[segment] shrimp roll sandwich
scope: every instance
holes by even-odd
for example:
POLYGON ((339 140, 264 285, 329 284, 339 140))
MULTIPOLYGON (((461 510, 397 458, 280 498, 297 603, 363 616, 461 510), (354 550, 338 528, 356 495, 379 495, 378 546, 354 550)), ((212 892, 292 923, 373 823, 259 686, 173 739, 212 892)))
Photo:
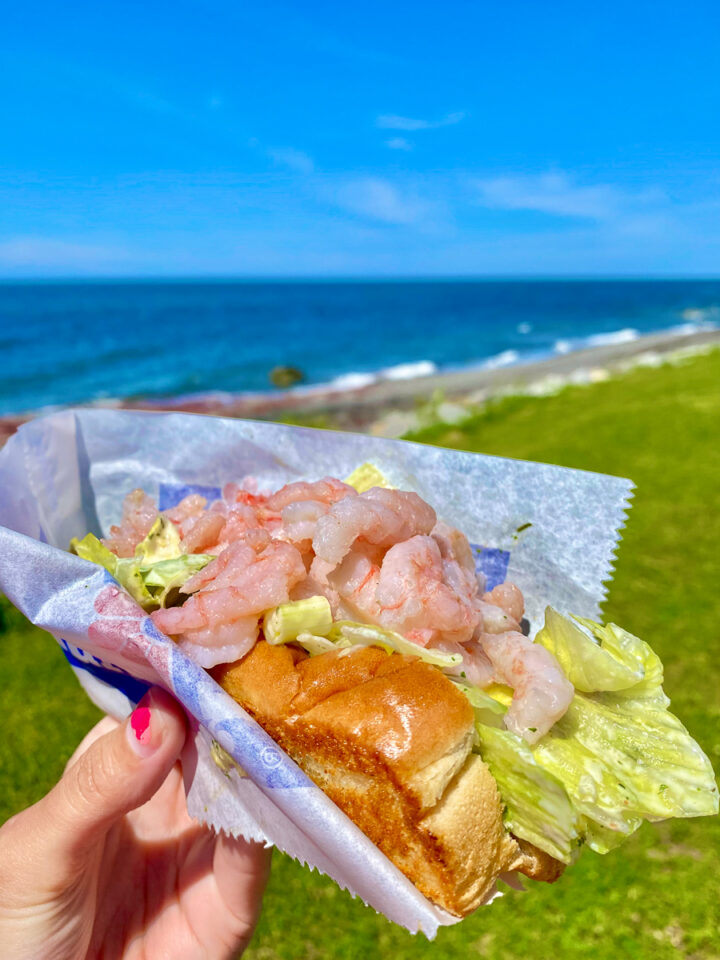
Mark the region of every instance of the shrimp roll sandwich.
POLYGON ((127 496, 121 521, 102 542, 91 534, 71 545, 78 554, 103 565, 151 615, 156 625, 211 674, 427 897, 454 915, 464 916, 486 900, 498 876, 516 870, 538 880, 555 881, 585 846, 604 854, 636 830, 642 821, 713 814, 718 810, 717 786, 708 759, 668 707, 661 662, 649 645, 619 627, 547 610, 544 624, 532 641, 527 635, 522 591, 507 581, 489 590, 465 534, 447 525, 415 491, 391 489, 377 469, 365 464, 344 482, 333 478, 291 483, 274 492, 258 492, 250 481, 226 484, 221 498, 210 503, 194 493, 164 512, 140 489, 127 496))

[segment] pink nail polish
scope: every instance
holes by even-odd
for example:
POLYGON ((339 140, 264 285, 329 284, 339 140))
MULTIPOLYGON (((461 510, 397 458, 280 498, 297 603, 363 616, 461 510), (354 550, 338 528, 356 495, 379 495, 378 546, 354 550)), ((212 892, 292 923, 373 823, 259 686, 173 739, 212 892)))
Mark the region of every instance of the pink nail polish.
POLYGON ((146 706, 138 706, 133 712, 131 716, 130 724, 137 740, 143 743, 150 739, 145 735, 150 725, 151 714, 150 709, 146 706))
POLYGON ((158 747, 162 738, 161 729, 158 725, 158 718, 154 718, 150 707, 145 705, 149 701, 144 698, 131 714, 126 729, 126 736, 129 743, 134 752, 142 757, 147 757, 154 753, 158 747))

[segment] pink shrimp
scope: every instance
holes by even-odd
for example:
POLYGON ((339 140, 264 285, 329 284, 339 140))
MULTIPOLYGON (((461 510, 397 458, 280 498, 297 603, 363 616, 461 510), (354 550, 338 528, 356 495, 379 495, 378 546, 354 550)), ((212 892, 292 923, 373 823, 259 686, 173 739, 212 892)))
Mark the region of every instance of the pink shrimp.
MULTIPOLYGON (((357 544, 344 558, 339 566, 329 571, 326 581, 337 597, 329 596, 334 615, 376 623, 380 622, 381 608, 376 596, 380 574, 380 566, 374 561, 368 550, 363 549, 363 545, 357 544), (336 614, 336 608, 343 606, 344 614, 336 614)), ((316 559, 311 569, 317 573, 320 562, 316 559)))
POLYGON ((419 534, 428 534, 437 521, 434 510, 415 493, 375 487, 359 495, 346 497, 333 505, 325 516, 318 519, 312 546, 317 556, 336 566, 350 550, 354 542, 359 539, 386 548, 419 534))
POLYGON ((318 501, 328 504, 333 504, 349 496, 356 497, 358 493, 354 488, 340 480, 330 477, 314 482, 298 481, 287 484, 268 497, 267 504, 268 509, 275 511, 281 511, 289 504, 301 501, 318 501))
POLYGON ((235 483, 229 483, 223 489, 223 500, 229 507, 236 508, 240 506, 251 510, 258 524, 271 531, 278 529, 281 522, 280 511, 269 506, 270 493, 256 492, 235 483))
POLYGON ((232 584, 238 571, 254 562, 256 555, 260 553, 270 545, 271 539, 266 530, 248 531, 248 532, 230 545, 214 560, 188 580, 181 588, 181 592, 191 594, 204 588, 209 589, 215 589, 232 584))
POLYGON ((477 600, 476 606, 481 618, 480 632, 487 634, 501 634, 509 631, 520 632, 520 624, 516 621, 501 607, 495 604, 483 600, 477 600))
POLYGON ((163 511, 163 514, 174 523, 182 528, 183 521, 192 518, 196 518, 203 514, 207 503, 206 497, 196 494, 190 494, 184 498, 176 505, 163 511))
POLYGON ((218 543, 226 523, 225 518, 218 513, 210 513, 206 512, 193 521, 183 536, 182 545, 184 552, 188 554, 205 552, 208 548, 218 543))
POLYGON ((480 645, 492 664, 495 679, 512 687, 514 691, 513 699, 505 717, 505 724, 508 729, 531 744, 537 742, 567 710, 574 695, 574 687, 567 679, 556 659, 548 650, 517 632, 508 632, 497 634, 482 634, 479 639, 480 645))
POLYGON ((201 666, 208 668, 220 663, 232 662, 241 658, 252 649, 258 637, 259 627, 257 615, 202 629, 185 631, 177 637, 178 646, 201 666))
POLYGON ((308 500, 293 501, 284 506, 282 510, 282 537, 294 543, 307 540, 311 541, 315 531, 317 521, 326 514, 329 508, 329 504, 317 500, 307 499, 308 500))
POLYGON ((446 668, 446 672, 457 676, 471 684, 483 688, 489 686, 494 680, 494 669, 487 655, 477 641, 472 640, 462 644, 454 641, 440 639, 433 642, 433 647, 448 653, 460 654, 463 659, 461 664, 452 668, 446 668))
POLYGON ((232 545, 201 573, 207 573, 213 564, 218 564, 218 578, 222 577, 220 585, 209 580, 181 606, 155 611, 152 615, 157 627, 164 632, 173 635, 215 627, 254 615, 258 617, 265 611, 288 600, 290 588, 307 575, 299 552, 286 542, 272 541, 259 555, 246 544, 239 543, 232 545), (226 560, 226 554, 231 551, 231 557, 226 560))
POLYGON ((146 536, 158 516, 158 512, 155 502, 142 490, 138 488, 129 493, 125 498, 123 505, 122 520, 120 526, 114 525, 110 527, 110 536, 102 540, 103 544, 119 557, 128 558, 134 555, 135 548, 146 536))
POLYGON ((257 531, 261 529, 261 524, 253 508, 241 503, 230 507, 223 501, 216 501, 208 510, 209 515, 215 514, 223 517, 225 522, 220 532, 219 538, 217 543, 206 548, 206 552, 218 554, 230 544, 239 539, 244 539, 250 531, 257 531))
POLYGON ((224 502, 231 506, 240 503, 257 509, 266 507, 269 494, 260 492, 256 492, 256 484, 253 484, 254 490, 249 489, 250 485, 247 477, 242 485, 234 482, 228 483, 223 487, 222 493, 224 502))
POLYGON ((509 580, 496 586, 491 591, 484 594, 482 598, 483 601, 494 605, 500 608, 514 621, 519 624, 523 617, 524 611, 524 598, 522 593, 518 587, 509 580))
POLYGON ((475 577, 475 560, 468 540, 465 534, 442 521, 438 521, 430 533, 438 543, 443 557, 451 557, 457 561, 460 566, 475 577))
POLYGON ((378 580, 376 596, 381 608, 379 616, 380 623, 405 635, 412 630, 433 630, 433 640, 441 638, 461 642, 471 639, 479 620, 470 587, 460 573, 461 569, 455 560, 451 565, 443 561, 437 542, 432 537, 417 535, 390 548, 384 558, 378 580), (448 569, 452 574, 451 580, 456 578, 456 583, 448 582, 448 569))

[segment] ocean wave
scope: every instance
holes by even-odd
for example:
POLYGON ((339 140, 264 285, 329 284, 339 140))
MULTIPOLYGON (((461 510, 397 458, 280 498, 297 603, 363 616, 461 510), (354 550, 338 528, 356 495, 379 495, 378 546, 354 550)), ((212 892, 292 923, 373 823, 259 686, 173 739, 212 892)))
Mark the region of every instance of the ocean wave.
POLYGON ((404 363, 381 369, 375 372, 361 371, 350 371, 334 378, 327 383, 308 385, 298 388, 293 388, 293 392, 304 392, 330 389, 334 391, 349 391, 363 388, 383 380, 406 380, 429 375, 438 372, 438 367, 434 362, 427 360, 405 362, 404 363))
POLYGON ((517 363, 520 358, 520 354, 515 349, 507 349, 485 360, 481 365, 485 369, 494 369, 512 365, 517 363))
MULTIPOLYGON (((369 385, 377 381, 378 375, 373 373, 365 372, 348 372, 337 377, 330 381, 329 385, 332 389, 339 390, 349 390, 358 389, 369 385)), ((316 385, 316 387, 323 385, 316 385)))
POLYGON ((584 339, 584 343, 587 347, 606 346, 616 345, 631 342, 638 339, 640 335, 639 331, 633 328, 625 328, 620 330, 610 332, 591 335, 584 339))
POLYGON ((572 341, 565 339, 559 339, 555 341, 554 348, 555 353, 563 355, 569 353, 574 349, 572 341))
POLYGON ((684 336, 719 328, 717 324, 705 321, 701 323, 695 322, 687 322, 671 327, 668 332, 677 336, 684 336))
POLYGON ((393 380, 414 379, 412 378, 430 375, 437 372, 438 368, 434 362, 427 360, 403 363, 390 367, 381 370, 379 374, 382 378, 393 380))

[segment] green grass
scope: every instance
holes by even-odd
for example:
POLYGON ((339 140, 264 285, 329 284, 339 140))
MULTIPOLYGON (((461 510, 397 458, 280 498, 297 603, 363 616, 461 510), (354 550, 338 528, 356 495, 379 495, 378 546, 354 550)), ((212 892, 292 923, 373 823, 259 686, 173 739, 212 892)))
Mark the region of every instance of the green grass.
MULTIPOLYGON (((512 398, 497 402, 461 428, 435 428, 412 439, 504 456, 543 461, 630 477, 638 485, 605 614, 651 642, 666 664, 665 687, 677 713, 720 769, 720 351, 676 366, 636 371, 601 385, 570 389, 546 399, 512 398)), ((440 930, 435 943, 405 933, 338 889, 332 882, 276 854, 263 917, 247 957, 253 960, 319 960, 323 958, 464 958, 480 956, 493 960, 580 958, 615 960, 622 958, 720 958, 720 819, 703 819, 646 825, 621 848, 603 858, 588 852, 556 885, 530 884, 527 894, 510 894, 455 927, 440 930)), ((54 781, 75 744, 98 714, 79 690, 55 643, 6 608, 1 683, 6 728, 0 746, 0 819, 38 798, 54 781)))

